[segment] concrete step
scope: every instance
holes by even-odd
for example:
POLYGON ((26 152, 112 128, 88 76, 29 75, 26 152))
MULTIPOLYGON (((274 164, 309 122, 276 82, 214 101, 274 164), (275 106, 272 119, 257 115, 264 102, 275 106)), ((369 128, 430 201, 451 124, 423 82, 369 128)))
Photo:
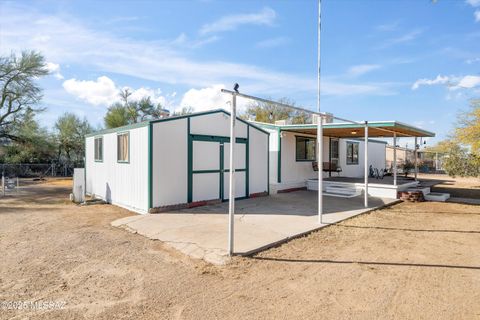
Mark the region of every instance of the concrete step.
POLYGON ((323 195, 326 196, 338 197, 345 198, 352 198, 360 195, 361 193, 362 192, 358 192, 351 194, 334 193, 332 192, 324 192, 323 195))
POLYGON ((326 190, 326 192, 342 194, 346 194, 347 195, 356 193, 356 189, 354 188, 345 187, 337 186, 327 186, 325 190, 326 190))
POLYGON ((432 192, 425 195, 424 196, 426 201, 435 201, 444 202, 448 199, 450 198, 450 194, 446 193, 440 193, 432 192))
POLYGON ((414 188, 408 188, 407 191, 412 192, 416 192, 421 191, 424 195, 424 196, 430 193, 431 191, 430 187, 416 187, 414 188))

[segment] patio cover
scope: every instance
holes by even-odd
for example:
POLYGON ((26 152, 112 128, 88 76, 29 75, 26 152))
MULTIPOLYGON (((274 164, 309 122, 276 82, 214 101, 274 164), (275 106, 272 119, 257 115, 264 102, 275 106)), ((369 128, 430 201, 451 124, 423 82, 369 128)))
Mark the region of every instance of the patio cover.
MULTIPOLYGON (((397 137, 435 137, 434 133, 406 124, 396 121, 373 121, 368 123, 368 134, 369 138, 373 137, 380 138, 394 137, 394 133, 396 133, 397 137)), ((365 134, 365 124, 341 123, 325 123, 323 126, 323 135, 325 136, 343 138, 362 138, 365 134)), ((266 126, 271 126, 279 129, 282 131, 288 131, 307 134, 316 135, 317 133, 317 124, 283 125, 273 125, 269 124, 266 126)))

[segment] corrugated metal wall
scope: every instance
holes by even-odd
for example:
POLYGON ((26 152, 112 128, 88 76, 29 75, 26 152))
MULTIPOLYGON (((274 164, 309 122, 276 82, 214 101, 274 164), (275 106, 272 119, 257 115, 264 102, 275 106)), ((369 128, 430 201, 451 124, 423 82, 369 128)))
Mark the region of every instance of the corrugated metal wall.
POLYGON ((141 213, 147 213, 148 207, 148 126, 126 130, 120 132, 129 132, 129 138, 130 158, 128 163, 121 163, 117 162, 117 133, 110 133, 93 136, 86 138, 86 161, 87 185, 86 189, 88 194, 93 194, 104 199, 113 204, 128 208, 141 213), (103 162, 94 161, 94 141, 95 137, 103 137, 103 162))

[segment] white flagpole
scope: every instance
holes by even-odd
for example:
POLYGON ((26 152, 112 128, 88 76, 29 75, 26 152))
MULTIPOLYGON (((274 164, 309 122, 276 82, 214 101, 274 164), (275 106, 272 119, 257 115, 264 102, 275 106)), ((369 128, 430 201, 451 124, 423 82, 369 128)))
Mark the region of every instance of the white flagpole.
POLYGON ((318 149, 317 153, 318 181, 318 222, 322 225, 323 205, 323 119, 320 113, 320 97, 321 75, 321 0, 318 0, 318 32, 317 63, 318 67, 317 88, 317 110, 318 114, 317 121, 317 143, 318 149))
POLYGON ((228 244, 229 256, 233 255, 234 251, 234 230, 235 198, 234 185, 235 187, 234 175, 235 171, 234 164, 234 153, 236 141, 235 131, 236 113, 236 95, 237 94, 233 93, 232 98, 232 104, 230 124, 230 148, 229 175, 229 219, 228 240, 228 244))

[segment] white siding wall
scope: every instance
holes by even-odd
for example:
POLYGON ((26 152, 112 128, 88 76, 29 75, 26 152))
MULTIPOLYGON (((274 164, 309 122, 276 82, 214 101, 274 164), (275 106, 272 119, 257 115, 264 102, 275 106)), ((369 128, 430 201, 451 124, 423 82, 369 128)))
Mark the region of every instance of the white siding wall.
POLYGON ((188 139, 187 118, 175 120, 153 123, 153 128, 152 137, 153 141, 152 178, 152 207, 158 207, 168 205, 187 203, 188 165, 188 139))
MULTIPOLYGON (((230 134, 230 116, 222 112, 218 112, 199 116, 195 116, 190 119, 191 122, 190 127, 191 134, 207 135, 228 137, 230 134)), ((247 138, 247 124, 240 121, 236 121, 236 138, 247 138)))
MULTIPOLYGON (((270 134, 270 183, 273 188, 273 192, 277 190, 304 186, 306 180, 313 178, 317 178, 318 173, 312 170, 312 162, 296 162, 296 147, 295 136, 310 136, 308 135, 290 132, 282 132, 281 145, 281 184, 277 183, 278 167, 278 134, 276 129, 266 129, 270 134)), ((359 140, 351 140, 349 141, 359 142, 359 165, 346 165, 346 142, 349 139, 339 139, 339 164, 342 169, 341 176, 358 177, 363 177, 364 171, 363 162, 364 164, 364 142, 359 140)), ((369 142, 369 164, 372 164, 374 168, 384 168, 385 156, 385 143, 369 142)), ((329 138, 324 136, 323 145, 323 162, 329 162, 329 138)), ((328 172, 324 172, 323 176, 328 178, 328 172)), ((338 176, 335 172, 331 176, 338 176)))
MULTIPOLYGON (((341 176, 356 177, 364 177, 364 145, 365 145, 364 141, 356 140, 341 139, 339 144, 340 154, 339 152, 340 160, 339 162, 342 169, 341 176), (359 142, 359 161, 358 165, 346 165, 346 149, 347 141, 359 142)), ((369 165, 373 165, 374 168, 383 169, 385 166, 385 150, 386 144, 382 143, 374 142, 369 142, 369 162, 368 160, 369 165)), ((337 174, 331 174, 334 176, 337 174)))
POLYGON ((268 168, 268 143, 269 135, 266 134, 253 127, 249 127, 249 158, 250 162, 249 169, 249 194, 264 192, 268 192, 268 181, 269 177, 268 168))
POLYGON ((96 136, 96 137, 103 136, 103 162, 94 162, 94 136, 86 138, 86 162, 87 184, 86 189, 88 194, 93 194, 113 204, 128 208, 136 212, 145 213, 148 211, 148 126, 127 130, 120 132, 129 132, 129 136, 130 156, 129 163, 117 163, 117 133, 110 133, 96 136))

